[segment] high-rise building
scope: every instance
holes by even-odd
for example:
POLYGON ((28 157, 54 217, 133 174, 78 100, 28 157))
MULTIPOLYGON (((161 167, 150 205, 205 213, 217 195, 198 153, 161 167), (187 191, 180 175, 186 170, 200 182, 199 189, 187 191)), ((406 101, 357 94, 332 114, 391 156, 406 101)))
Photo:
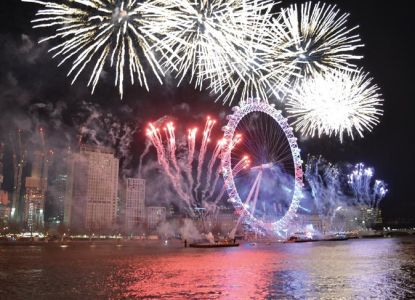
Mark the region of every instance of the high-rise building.
POLYGON ((79 153, 73 155, 69 168, 67 183, 69 187, 66 191, 64 209, 65 213, 64 220, 66 225, 73 229, 79 230, 96 231, 104 231, 109 229, 115 224, 117 213, 117 200, 119 160, 114 157, 114 151, 109 148, 98 146, 82 145, 79 153))
POLYGON ((3 164, 4 150, 4 146, 1 142, 0 144, 0 190, 2 189, 3 179, 4 179, 3 170, 3 164))
POLYGON ((66 193, 66 189, 68 176, 67 174, 59 174, 55 175, 48 189, 49 199, 49 204, 46 209, 47 214, 48 212, 47 220, 50 225, 55 225, 62 224, 64 220, 64 202, 66 193))
POLYGON ((366 206, 361 206, 360 209, 360 221, 362 228, 371 228, 382 225, 382 219, 381 210, 378 208, 374 208, 366 206))
POLYGON ((24 205, 23 184, 24 180, 23 173, 26 166, 27 160, 27 151, 26 144, 22 138, 22 131, 18 130, 16 135, 11 135, 10 143, 12 151, 13 177, 13 188, 11 200, 12 204, 11 211, 11 221, 16 225, 20 225, 23 220, 24 214, 24 205))
POLYGON ((40 151, 33 151, 33 159, 31 175, 30 177, 26 177, 25 183, 24 208, 24 225, 27 230, 31 231, 42 231, 44 227, 44 215, 45 199, 47 187, 47 178, 48 158, 40 151))
POLYGON ((166 221, 166 208, 164 207, 147 207, 146 212, 147 210, 147 221, 148 229, 151 231, 157 229, 158 225, 166 221))
POLYGON ((4 228, 4 231, 7 227, 9 223, 10 213, 11 215, 11 210, 9 206, 8 195, 8 194, 6 191, 0 190, 0 233, 4 228))
POLYGON ((145 180, 136 178, 127 178, 126 182, 125 191, 125 221, 126 231, 130 233, 135 231, 139 227, 144 225, 146 216, 145 211, 145 180))

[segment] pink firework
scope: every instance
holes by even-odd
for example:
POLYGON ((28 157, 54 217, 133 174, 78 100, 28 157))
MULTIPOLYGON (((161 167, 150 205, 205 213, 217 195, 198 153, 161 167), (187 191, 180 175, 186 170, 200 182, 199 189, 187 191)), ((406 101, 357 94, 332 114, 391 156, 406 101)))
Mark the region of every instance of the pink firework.
MULTIPOLYGON (((189 209, 192 214, 195 207, 201 207, 209 210, 217 205, 223 198, 225 194, 225 189, 220 176, 222 168, 220 160, 224 144, 224 139, 219 139, 216 143, 212 143, 212 133, 217 122, 213 118, 207 117, 202 134, 199 135, 198 128, 191 128, 186 130, 184 134, 178 134, 176 139, 176 127, 174 123, 169 120, 161 129, 152 123, 149 124, 147 130, 147 136, 155 148, 157 152, 158 163, 168 178, 174 191, 189 209)), ((236 174, 249 166, 250 161, 248 156, 244 156, 239 163, 235 165, 233 172, 236 174)), ((242 135, 235 135, 232 144, 234 148, 242 139, 242 135)))

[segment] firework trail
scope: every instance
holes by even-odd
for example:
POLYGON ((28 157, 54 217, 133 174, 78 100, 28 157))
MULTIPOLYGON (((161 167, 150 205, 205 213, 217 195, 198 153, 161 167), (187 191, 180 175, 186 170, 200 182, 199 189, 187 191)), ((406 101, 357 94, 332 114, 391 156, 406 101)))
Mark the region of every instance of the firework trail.
POLYGON ((205 129, 204 129, 202 142, 199 153, 197 169, 197 183, 194 189, 194 191, 196 194, 201 184, 202 167, 203 167, 204 162, 208 144, 210 141, 210 136, 214 125, 215 125, 216 121, 211 119, 208 117, 205 125, 205 129))
MULTIPOLYGON (((213 169, 214 166, 222 150, 223 143, 224 143, 223 139, 222 139, 218 141, 218 142, 209 161, 207 171, 206 182, 206 186, 202 193, 202 198, 204 198, 206 194, 210 187, 211 180, 213 169)), ((219 176, 219 172, 216 172, 217 176, 219 176)))
MULTIPOLYGON (((152 144, 156 149, 159 163, 165 173, 171 182, 174 190, 190 209, 196 207, 214 208, 221 199, 222 201, 225 191, 224 186, 218 186, 219 182, 221 167, 220 160, 222 140, 220 140, 212 150, 208 145, 215 123, 216 122, 208 117, 205 125, 205 129, 201 138, 200 147, 196 149, 197 133, 197 128, 189 129, 186 136, 187 146, 182 148, 173 146, 177 144, 174 132, 174 124, 170 122, 166 125, 171 129, 166 129, 166 134, 162 135, 159 128, 150 123, 147 130, 147 135, 152 144), (206 180, 201 179, 206 172, 206 180)), ((238 173, 249 165, 249 160, 246 155, 234 168, 234 173, 238 173)), ((239 142, 234 140, 235 146, 239 142)), ((238 136, 239 140, 242 138, 238 136)))
POLYGON ((302 82, 289 96, 287 103, 287 111, 291 118, 294 118, 293 126, 304 135, 314 137, 316 134, 319 138, 322 134, 338 136, 342 143, 344 133, 346 133, 353 139, 355 130, 362 138, 364 129, 370 131, 379 123, 379 117, 383 114, 382 105, 383 100, 376 84, 372 84, 372 80, 367 73, 360 71, 353 72, 336 70, 331 72, 321 73, 316 73, 314 77, 302 82))
POLYGON ((378 208, 380 203, 388 192, 387 185, 383 180, 375 180, 375 182, 371 196, 372 200, 370 204, 372 208, 373 207, 378 208))
POLYGON ((330 216, 334 217, 336 210, 339 206, 339 195, 341 194, 340 179, 340 172, 338 167, 327 161, 322 157, 309 156, 306 163, 305 173, 305 177, 311 188, 311 191, 317 213, 322 216, 330 216))
POLYGON ((197 128, 193 128, 188 130, 188 142, 187 140, 188 146, 188 155, 186 167, 186 172, 187 178, 189 182, 189 186, 192 187, 194 183, 194 181, 192 173, 192 165, 194 157, 196 144, 196 140, 197 128))
POLYGON ((55 28, 55 32, 49 36, 41 40, 40 43, 57 39, 57 44, 48 51, 53 53, 53 57, 61 57, 59 66, 68 61, 72 61, 72 66, 67 75, 73 77, 72 84, 76 81, 80 74, 86 69, 92 69, 87 86, 92 86, 92 94, 95 90, 106 62, 110 60, 110 67, 115 68, 115 86, 117 86, 121 99, 123 95, 125 74, 129 74, 131 85, 137 79, 140 85, 148 90, 147 77, 143 63, 143 57, 158 81, 162 83, 161 78, 164 74, 151 48, 153 43, 158 41, 155 36, 146 32, 143 25, 146 21, 143 16, 142 5, 134 0, 68 0, 58 1, 61 3, 33 0, 21 0, 42 5, 44 8, 38 11, 35 18, 32 22, 34 28, 55 28))
POLYGON ((175 129, 173 123, 174 122, 169 122, 166 127, 167 131, 166 135, 167 139, 168 151, 170 155, 170 158, 172 162, 178 176, 180 175, 180 169, 177 162, 176 155, 176 146, 175 129))
POLYGON ((348 176, 348 184, 352 189, 355 196, 356 204, 362 205, 366 205, 371 208, 378 208, 380 201, 384 198, 388 191, 387 186, 383 180, 375 180, 373 183, 374 169, 369 167, 365 169, 365 165, 362 163, 357 163, 352 172, 348 176))
POLYGON ((149 153, 150 148, 152 144, 149 140, 148 142, 146 142, 145 148, 142 154, 140 155, 139 160, 138 174, 139 178, 142 178, 142 165, 144 157, 149 153))
POLYGON ((161 134, 159 129, 154 127, 151 123, 147 131, 147 136, 150 140, 157 151, 158 162, 162 166, 164 171, 171 181, 173 187, 175 191, 179 196, 188 206, 190 209, 191 205, 189 195, 184 192, 180 183, 177 177, 172 173, 166 153, 161 134))
MULTIPOLYGON (((142 173, 142 169, 143 161, 144 157, 148 154, 150 149, 152 145, 152 143, 150 140, 146 140, 145 148, 143 152, 140 156, 139 161, 138 175, 141 179, 142 173)), ((167 114, 156 121, 151 124, 156 127, 161 126, 168 118, 167 114)))

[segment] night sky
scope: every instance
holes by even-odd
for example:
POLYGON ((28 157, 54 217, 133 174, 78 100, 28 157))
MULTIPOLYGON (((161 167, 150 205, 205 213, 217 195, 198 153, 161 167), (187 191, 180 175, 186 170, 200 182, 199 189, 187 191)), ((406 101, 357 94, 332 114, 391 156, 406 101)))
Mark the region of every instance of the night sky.
MULTIPOLYGON (((20 128, 29 133, 41 127, 46 128, 48 143, 53 147, 62 148, 76 141, 79 125, 84 123, 92 107, 122 122, 138 127, 132 146, 133 161, 136 161, 144 145, 143 125, 164 115, 172 115, 189 124, 199 121, 208 114, 223 116, 230 108, 214 102, 214 97, 205 92, 195 91, 191 86, 184 84, 178 88, 170 77, 162 87, 154 80, 150 85, 150 93, 136 85, 126 87, 124 100, 120 100, 113 83, 112 70, 107 69, 94 95, 90 96, 90 90, 86 86, 87 72, 72 87, 67 77, 68 64, 56 69, 56 63, 47 52, 48 44, 37 45, 37 40, 51 31, 32 30, 30 22, 39 6, 25 3, 15 0, 4 0, 0 12, 0 141, 8 145, 11 133, 20 128)), ((337 138, 326 138, 300 141, 300 146, 303 154, 321 154, 333 162, 347 161, 353 163, 362 161, 376 169, 376 177, 383 179, 389 184, 390 193, 382 205, 386 217, 401 216, 415 216, 415 208, 412 190, 414 166, 414 119, 410 101, 413 89, 412 54, 411 48, 413 33, 413 16, 407 1, 346 0, 329 2, 337 4, 342 11, 351 13, 349 25, 360 25, 359 32, 365 47, 359 51, 365 58, 358 63, 373 76, 384 97, 384 116, 371 133, 367 132, 364 139, 357 138, 353 141, 348 138, 341 145, 337 138)), ((295 1, 282 1, 284 6, 295 1)))

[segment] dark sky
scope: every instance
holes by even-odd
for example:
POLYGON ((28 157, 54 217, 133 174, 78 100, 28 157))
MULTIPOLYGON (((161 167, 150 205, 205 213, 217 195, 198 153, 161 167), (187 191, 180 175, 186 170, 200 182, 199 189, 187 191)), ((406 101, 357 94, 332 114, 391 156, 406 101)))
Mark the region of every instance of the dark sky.
MULTIPOLYGON (((139 125, 139 130, 134 137, 136 152, 140 151, 144 139, 141 125, 165 115, 169 114, 181 117, 188 122, 196 121, 201 115, 229 111, 229 107, 224 107, 205 92, 197 92, 190 86, 183 85, 178 89, 174 83, 167 83, 162 88, 155 83, 150 86, 151 94, 136 85, 125 89, 125 99, 121 102, 113 85, 110 71, 99 84, 97 92, 92 96, 85 85, 86 77, 82 77, 72 86, 66 77, 67 65, 57 69, 56 64, 47 52, 47 45, 39 45, 35 42, 47 32, 31 29, 30 21, 39 7, 16 0, 3 0, 0 12, 0 109, 0 139, 7 144, 9 133, 19 128, 31 130, 44 125, 48 130, 48 137, 61 146, 76 138, 76 125, 81 122, 85 105, 94 105, 106 114, 111 113, 121 120, 139 125)), ((363 161, 376 168, 376 177, 384 179, 390 185, 390 192, 383 204, 384 212, 390 215, 415 216, 415 209, 412 191, 414 164, 413 154, 414 126, 413 110, 409 107, 413 89, 412 54, 411 46, 413 35, 412 16, 408 1, 347 0, 329 2, 337 4, 342 11, 351 13, 349 25, 360 25, 359 32, 366 47, 359 51, 366 57, 358 63, 371 73, 384 95, 384 114, 379 125, 363 139, 357 138, 353 141, 348 139, 342 144, 335 138, 314 139, 301 142, 303 157, 307 154, 322 154, 333 162, 342 161, 356 162, 363 161)), ((283 1, 282 6, 299 1, 283 1)))

